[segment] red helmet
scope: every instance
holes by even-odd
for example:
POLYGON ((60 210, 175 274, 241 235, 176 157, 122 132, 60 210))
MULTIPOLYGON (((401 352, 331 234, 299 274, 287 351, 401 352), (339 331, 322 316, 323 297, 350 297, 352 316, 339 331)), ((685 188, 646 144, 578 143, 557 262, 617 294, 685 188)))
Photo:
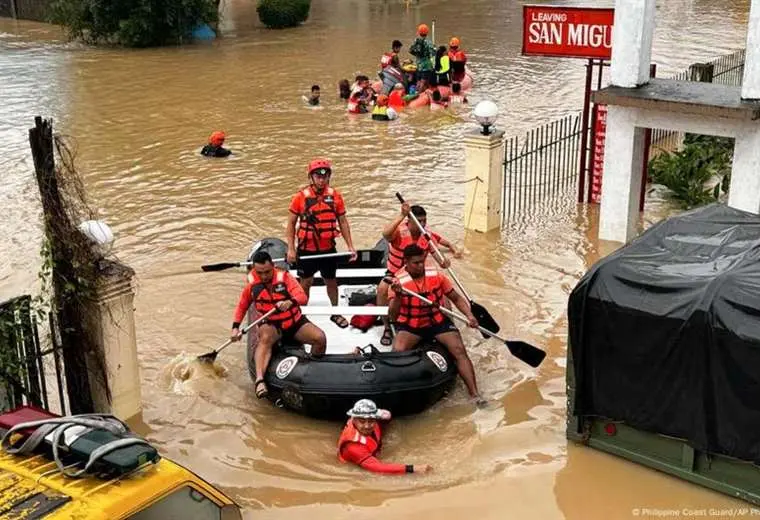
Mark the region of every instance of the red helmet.
POLYGON ((419 35, 424 37, 425 36, 429 33, 429 29, 427 25, 425 24, 420 24, 417 29, 417 31, 419 35))
POLYGON ((318 159, 314 159, 308 164, 307 171, 309 175, 313 174, 324 175, 330 175, 332 167, 330 160, 319 158, 318 159))

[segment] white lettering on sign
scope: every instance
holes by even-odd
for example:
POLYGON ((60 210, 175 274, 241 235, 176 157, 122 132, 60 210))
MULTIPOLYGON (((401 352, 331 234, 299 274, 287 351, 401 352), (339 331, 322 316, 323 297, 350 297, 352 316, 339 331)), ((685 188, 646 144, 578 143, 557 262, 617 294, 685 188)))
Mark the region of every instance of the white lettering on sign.
POLYGON ((537 12, 533 12, 531 18, 532 21, 545 22, 567 22, 567 13, 551 13, 537 12))
POLYGON ((532 22, 529 27, 529 43, 551 44, 562 45, 562 31, 560 25, 553 23, 546 23, 532 22))
POLYGON ((611 26, 581 24, 577 25, 569 23, 568 40, 569 45, 574 45, 611 48, 612 42, 611 26))

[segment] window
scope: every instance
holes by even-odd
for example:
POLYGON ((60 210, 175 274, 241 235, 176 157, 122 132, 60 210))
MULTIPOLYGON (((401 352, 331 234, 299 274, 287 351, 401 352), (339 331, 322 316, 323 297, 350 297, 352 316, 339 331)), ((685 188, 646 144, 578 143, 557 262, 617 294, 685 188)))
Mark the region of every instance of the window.
POLYGON ((128 518, 131 520, 221 520, 221 508, 202 493, 191 487, 185 486, 175 491, 128 518))

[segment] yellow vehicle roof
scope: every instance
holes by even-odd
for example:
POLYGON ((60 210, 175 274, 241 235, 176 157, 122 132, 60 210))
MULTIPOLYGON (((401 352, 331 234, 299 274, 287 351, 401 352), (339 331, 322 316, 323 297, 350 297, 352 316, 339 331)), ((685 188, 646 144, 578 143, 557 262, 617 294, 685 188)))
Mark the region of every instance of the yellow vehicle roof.
POLYGON ((191 485, 221 506, 235 503, 224 494, 187 469, 165 458, 123 477, 108 480, 92 477, 74 479, 63 476, 54 462, 42 455, 28 457, 11 455, 0 452, 0 518, 17 519, 101 519, 116 520, 129 516, 173 490, 186 485, 191 485))

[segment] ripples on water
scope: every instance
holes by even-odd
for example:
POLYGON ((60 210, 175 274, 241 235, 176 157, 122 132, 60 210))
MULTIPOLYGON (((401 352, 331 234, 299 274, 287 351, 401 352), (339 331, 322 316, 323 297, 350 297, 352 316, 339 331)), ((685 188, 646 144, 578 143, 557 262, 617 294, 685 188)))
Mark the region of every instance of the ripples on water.
MULTIPOLYGON (((379 0, 314 0, 309 23, 298 30, 266 31, 257 24, 253 1, 233 0, 223 3, 222 39, 209 44, 152 50, 93 49, 65 41, 51 26, 0 20, 0 137, 3 141, 0 192, 0 298, 34 288, 40 237, 38 196, 26 139, 35 114, 55 118, 55 129, 78 142, 78 164, 93 201, 115 231, 117 255, 138 270, 137 325, 148 437, 166 452, 216 482, 246 506, 256 509, 289 506, 300 517, 299 505, 324 504, 377 505, 502 474, 522 474, 529 467, 548 467, 565 457, 564 397, 565 304, 570 289, 601 252, 595 240, 596 208, 578 208, 571 198, 511 222, 501 235, 465 234, 461 229, 463 150, 460 139, 474 128, 467 108, 449 113, 413 112, 388 125, 346 115, 335 96, 337 80, 361 72, 373 74, 378 58, 394 37, 410 43, 416 24, 435 18, 439 42, 456 33, 468 52, 476 80, 470 106, 488 96, 500 106, 499 126, 512 136, 581 108, 584 61, 520 57, 520 4, 495 0, 405 3, 379 0), (537 373, 525 369, 496 341, 483 342, 466 333, 483 391, 494 403, 487 410, 473 411, 460 384, 454 394, 420 417, 393 421, 386 443, 384 459, 432 463, 437 470, 428 477, 382 479, 334 462, 338 425, 295 417, 254 399, 240 347, 231 346, 219 358, 220 373, 192 360, 224 340, 242 282, 242 272, 201 274, 200 263, 241 260, 256 237, 283 236, 289 196, 305 181, 305 163, 318 154, 335 162, 334 183, 345 193, 356 246, 373 247, 381 227, 397 210, 395 190, 428 207, 431 225, 465 248, 468 255, 455 266, 472 294, 491 309, 506 332, 546 348, 550 355, 537 373), (197 155, 210 131, 224 129, 234 155, 227 160, 208 160, 197 155), (307 110, 301 99, 313 82, 322 85, 323 110, 307 110)), ((661 77, 744 46, 748 1, 673 0, 659 3, 654 57, 661 77)), ((573 516, 566 505, 560 515, 555 507, 541 518, 573 516)), ((649 223, 664 211, 661 203, 643 219, 649 223)))

